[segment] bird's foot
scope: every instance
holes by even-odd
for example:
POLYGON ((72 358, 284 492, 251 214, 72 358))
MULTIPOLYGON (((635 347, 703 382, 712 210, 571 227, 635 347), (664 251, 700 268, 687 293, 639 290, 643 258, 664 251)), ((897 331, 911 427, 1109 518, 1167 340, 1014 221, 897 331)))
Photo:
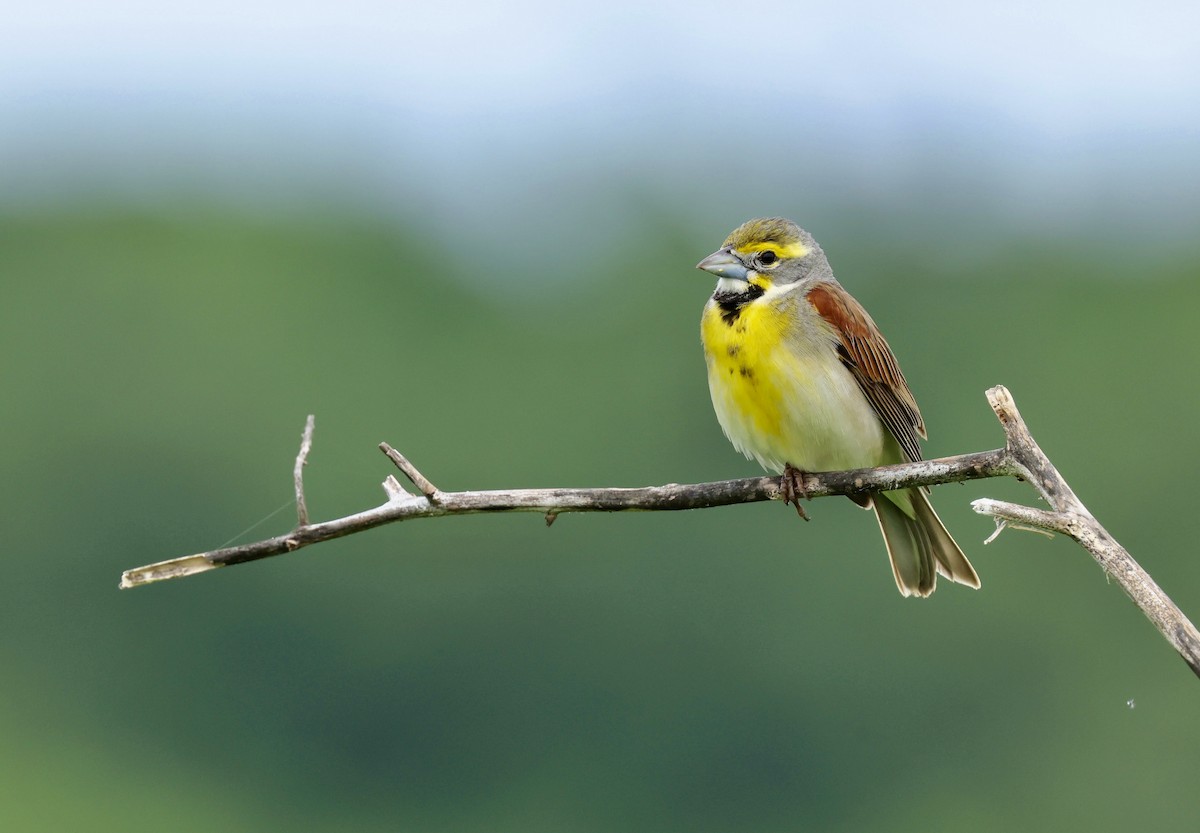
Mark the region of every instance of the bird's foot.
POLYGON ((781 478, 780 487, 781 494, 785 503, 793 505, 801 518, 808 522, 809 518, 800 503, 800 498, 810 499, 804 485, 804 472, 794 467, 790 464, 786 464, 781 478))

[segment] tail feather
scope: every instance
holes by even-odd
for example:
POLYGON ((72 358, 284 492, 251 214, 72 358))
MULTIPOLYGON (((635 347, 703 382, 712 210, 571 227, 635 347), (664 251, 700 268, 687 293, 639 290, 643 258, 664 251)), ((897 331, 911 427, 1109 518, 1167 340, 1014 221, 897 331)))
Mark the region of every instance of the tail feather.
POLYGON ((925 492, 914 489, 913 504, 917 520, 927 531, 933 543, 932 553, 935 559, 937 572, 952 581, 977 589, 981 586, 979 577, 967 558, 949 533, 931 505, 925 492))
POLYGON ((874 497, 873 506, 890 558, 897 587, 904 596, 928 597, 934 590, 938 573, 956 582, 975 588, 981 587, 976 572, 935 513, 922 490, 914 488, 898 492, 883 493, 874 497))

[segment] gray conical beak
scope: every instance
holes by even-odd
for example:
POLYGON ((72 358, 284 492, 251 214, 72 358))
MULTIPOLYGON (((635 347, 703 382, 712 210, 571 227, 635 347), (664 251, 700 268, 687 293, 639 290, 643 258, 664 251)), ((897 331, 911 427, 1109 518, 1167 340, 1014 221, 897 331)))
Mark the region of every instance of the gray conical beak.
POLYGON ((709 272, 721 278, 741 280, 747 280, 748 269, 731 253, 730 248, 723 248, 705 258, 697 264, 697 268, 709 272))

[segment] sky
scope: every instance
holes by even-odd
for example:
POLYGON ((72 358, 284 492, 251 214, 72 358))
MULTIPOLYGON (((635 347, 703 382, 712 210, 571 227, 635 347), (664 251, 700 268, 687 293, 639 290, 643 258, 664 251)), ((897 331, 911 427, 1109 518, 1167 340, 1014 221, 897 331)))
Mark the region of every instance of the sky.
POLYGON ((726 96, 755 95, 755 77, 775 78, 761 90, 778 90, 785 105, 802 104, 808 94, 836 99, 851 109, 873 110, 920 96, 948 102, 988 101, 1015 121, 1039 126, 1049 132, 1095 129, 1103 112, 1141 113, 1159 123, 1195 119, 1200 90, 1199 8, 1186 2, 1100 3, 1065 2, 965 3, 755 3, 752 16, 743 5, 710 2, 608 3, 586 7, 550 2, 385 3, 214 2, 199 4, 49 2, 10 9, 0 33, 0 87, 7 102, 45 95, 155 96, 188 93, 200 100, 266 94, 295 99, 353 96, 430 115, 460 117, 486 111, 535 110, 584 98, 636 93, 645 80, 689 85, 726 96))
POLYGON ((497 212, 515 183, 548 193, 566 183, 595 190, 632 169, 646 183, 701 202, 723 175, 769 184, 772 179, 869 198, 946 177, 945 188, 965 180, 1018 213, 1045 191, 1084 207, 1099 203, 1183 206, 1182 229, 1198 210, 1200 115, 1200 6, 1187 2, 818 3, 610 2, 585 6, 530 0, 502 3, 212 2, 200 4, 50 2, 13 7, 0 30, 0 188, 24 199, 92 187, 161 188, 182 181, 229 189, 270 189, 301 179, 326 180, 402 202, 416 188, 452 205, 497 212))

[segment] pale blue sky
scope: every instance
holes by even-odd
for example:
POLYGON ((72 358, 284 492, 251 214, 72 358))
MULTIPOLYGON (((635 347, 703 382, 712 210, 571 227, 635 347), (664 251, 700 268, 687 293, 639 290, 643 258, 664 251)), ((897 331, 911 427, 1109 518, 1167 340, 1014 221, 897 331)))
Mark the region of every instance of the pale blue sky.
POLYGON ((588 6, 532 0, 499 3, 271 2, 51 2, 12 5, 0 30, 0 88, 6 101, 44 94, 156 94, 181 92, 208 98, 252 94, 344 96, 450 116, 569 103, 582 98, 637 93, 645 80, 682 82, 719 95, 736 97, 756 78, 774 78, 784 103, 801 104, 806 92, 840 101, 854 110, 885 109, 904 99, 986 101, 1015 120, 1049 130, 1096 129, 1099 113, 1122 112, 1173 124, 1183 107, 1194 117, 1200 94, 1200 5, 1188 2, 1076 2, 1065 0, 987 4, 956 2, 822 2, 818 3, 610 2, 588 6))
POLYGON ((584 6, 528 0, 501 3, 265 2, 51 2, 9 8, 0 31, 0 187, 25 195, 79 184, 156 187, 179 178, 244 184, 247 167, 265 183, 318 172, 356 187, 398 192, 423 181, 452 203, 455 190, 471 189, 481 212, 499 210, 515 176, 529 189, 601 185, 622 170, 642 169, 648 186, 690 187, 699 201, 723 178, 756 177, 774 206, 801 184, 864 199, 948 172, 995 193, 996 205, 1029 203, 1041 188, 1054 199, 1200 203, 1200 4, 1189 2, 883 2, 609 2, 584 6), (785 153, 792 176, 772 194, 772 174, 785 153))

